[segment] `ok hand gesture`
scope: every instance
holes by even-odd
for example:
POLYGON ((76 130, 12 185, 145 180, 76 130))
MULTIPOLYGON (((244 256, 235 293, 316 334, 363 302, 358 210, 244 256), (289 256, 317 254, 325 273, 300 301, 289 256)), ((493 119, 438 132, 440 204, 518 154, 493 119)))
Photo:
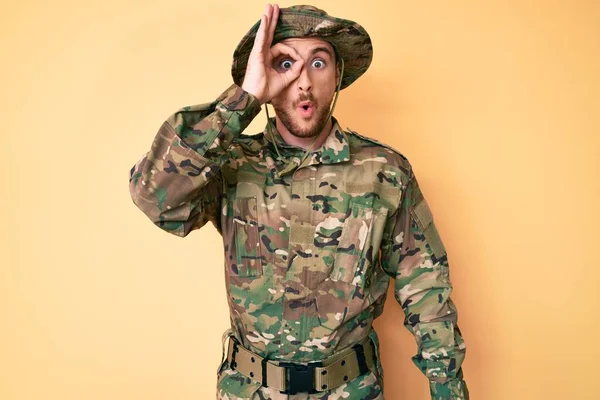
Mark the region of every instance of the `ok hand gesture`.
POLYGON ((261 21, 248 62, 244 79, 241 88, 253 95, 263 104, 275 97, 287 86, 300 75, 304 61, 294 49, 281 43, 271 46, 279 15, 279 6, 267 4, 265 12, 261 17, 261 21), (292 65, 289 69, 280 68, 272 63, 282 56, 293 61, 292 65))

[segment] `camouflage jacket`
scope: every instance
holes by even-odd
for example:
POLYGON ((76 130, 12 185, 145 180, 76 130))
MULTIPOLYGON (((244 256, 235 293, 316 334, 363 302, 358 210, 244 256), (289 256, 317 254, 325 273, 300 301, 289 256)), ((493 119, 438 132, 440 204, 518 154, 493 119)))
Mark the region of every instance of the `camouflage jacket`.
MULTIPOLYGON (((149 151, 130 171, 129 187, 133 201, 158 227, 181 238, 211 221, 222 236, 225 254, 226 285, 232 328, 244 345, 267 358, 300 361, 320 360, 371 335, 378 344, 371 323, 382 313, 390 277, 395 278, 395 296, 405 313, 404 325, 416 338, 418 353, 411 359, 429 380, 432 399, 468 399, 468 392, 461 369, 466 349, 457 322, 457 311, 450 297, 452 289, 446 252, 435 227, 432 215, 408 160, 393 149, 351 131, 343 131, 334 117, 332 131, 322 146, 312 152, 301 166, 280 177, 277 173, 293 158, 300 160, 305 150, 286 144, 273 128, 282 159, 278 159, 271 137, 265 132, 250 136, 240 134, 261 110, 258 100, 234 84, 213 102, 180 108, 162 124, 149 151)), ((219 390, 230 390, 233 399, 235 371, 229 371, 219 382, 219 390)), ((246 394, 259 389, 260 384, 238 379, 238 391, 246 394)), ((357 379, 356 391, 348 390, 352 399, 378 398, 356 394, 366 386, 357 379)), ((383 370, 378 362, 379 380, 383 383, 383 370)))

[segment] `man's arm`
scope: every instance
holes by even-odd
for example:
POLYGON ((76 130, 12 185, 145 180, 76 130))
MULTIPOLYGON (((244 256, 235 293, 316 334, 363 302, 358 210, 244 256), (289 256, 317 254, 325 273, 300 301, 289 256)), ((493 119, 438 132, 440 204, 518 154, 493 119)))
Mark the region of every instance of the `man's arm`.
POLYGON ((304 61, 294 49, 281 43, 271 46, 279 15, 279 7, 268 4, 262 18, 249 59, 242 87, 233 84, 215 102, 182 108, 166 120, 158 131, 150 150, 130 171, 129 188, 134 203, 158 226, 168 232, 183 237, 206 224, 210 220, 220 232, 220 201, 223 183, 220 168, 227 160, 228 149, 234 138, 242 132, 259 112, 261 105, 275 97, 300 75, 304 61), (282 54, 295 60, 293 67, 283 73, 273 68, 274 59, 282 54))
POLYGON ((452 286, 449 275, 449 266, 446 251, 435 226, 432 214, 420 189, 411 168, 399 208, 396 214, 394 227, 384 235, 382 246, 382 265, 387 274, 395 278, 395 298, 402 307, 405 314, 404 326, 415 336, 418 350, 412 361, 429 380, 431 398, 464 400, 469 399, 468 389, 464 380, 461 365, 465 357, 466 347, 457 322, 457 311, 450 297, 452 286))
POLYGON ((163 123, 155 137, 150 151, 130 169, 129 188, 133 202, 161 229, 178 236, 185 237, 192 231, 203 226, 210 220, 220 232, 220 200, 222 193, 222 179, 220 168, 228 159, 228 149, 234 138, 240 134, 260 111, 260 102, 252 95, 233 84, 213 102, 183 108, 174 113, 163 123))

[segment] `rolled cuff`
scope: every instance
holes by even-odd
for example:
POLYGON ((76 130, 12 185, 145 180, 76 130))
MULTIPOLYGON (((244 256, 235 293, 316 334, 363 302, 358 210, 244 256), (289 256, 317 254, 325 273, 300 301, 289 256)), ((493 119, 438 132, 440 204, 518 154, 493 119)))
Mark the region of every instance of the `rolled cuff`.
POLYGON ((429 381, 430 385, 430 392, 432 400, 469 400, 469 392, 466 383, 463 379, 451 379, 443 383, 438 382, 431 380, 429 381))
POLYGON ((243 111, 244 114, 255 115, 259 113, 261 109, 260 101, 253 95, 245 91, 240 86, 233 84, 223 92, 217 99, 220 105, 228 111, 243 111))

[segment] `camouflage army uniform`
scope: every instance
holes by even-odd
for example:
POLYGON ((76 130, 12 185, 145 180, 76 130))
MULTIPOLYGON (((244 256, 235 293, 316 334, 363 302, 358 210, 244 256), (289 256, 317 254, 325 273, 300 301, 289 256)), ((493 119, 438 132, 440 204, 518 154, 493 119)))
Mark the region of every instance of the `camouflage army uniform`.
MULTIPOLYGON (((457 323, 457 313, 450 296, 452 289, 446 252, 436 230, 430 210, 421 192, 408 160, 398 152, 351 131, 343 131, 334 117, 331 133, 321 147, 313 151, 302 165, 281 176, 276 173, 295 158, 300 161, 304 150, 285 143, 277 132, 275 138, 284 159, 278 159, 271 137, 261 133, 252 136, 240 134, 260 111, 258 100, 234 83, 214 102, 182 108, 169 117, 160 128, 149 152, 130 170, 130 190, 134 203, 161 229, 182 238, 211 221, 223 237, 227 296, 232 330, 244 346, 268 359, 304 362, 322 359, 370 335, 378 348, 377 335, 372 328, 373 320, 382 313, 390 277, 395 278, 395 296, 405 313, 404 324, 416 338, 419 352, 411 359, 429 380, 432 399, 469 399, 461 367, 465 354, 465 345, 457 323)), ((218 377, 217 396, 223 399, 383 399, 383 372, 377 351, 377 369, 334 389, 314 394, 284 395, 244 376, 224 363, 218 377)))

